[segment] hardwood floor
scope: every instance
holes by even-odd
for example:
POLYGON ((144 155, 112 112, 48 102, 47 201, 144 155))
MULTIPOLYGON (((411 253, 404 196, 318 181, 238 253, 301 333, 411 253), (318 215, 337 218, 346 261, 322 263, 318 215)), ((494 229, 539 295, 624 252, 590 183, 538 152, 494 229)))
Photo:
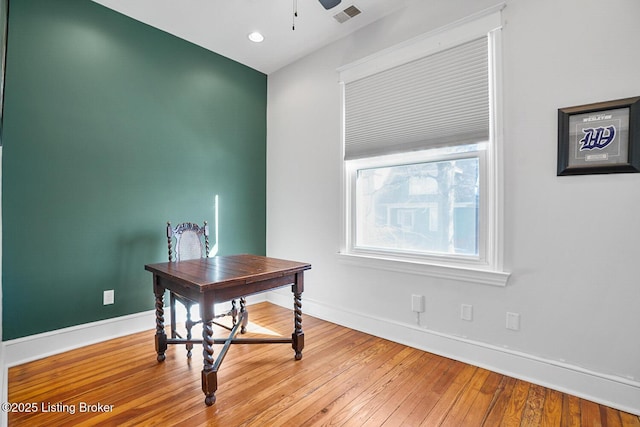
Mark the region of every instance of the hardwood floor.
MULTIPOLYGON (((152 330, 71 351, 9 369, 9 401, 15 403, 34 404, 32 413, 9 412, 9 426, 111 425, 124 426, 156 425, 167 426, 301 426, 324 425, 365 426, 640 426, 639 417, 555 391, 378 338, 304 315, 305 346, 303 360, 294 361, 291 345, 232 345, 219 373, 217 401, 212 407, 206 407, 200 384, 202 357, 198 345, 190 362, 183 346, 170 346, 163 364, 156 361, 152 330)), ((266 303, 250 306, 249 334, 291 334, 293 320, 291 311, 266 303)))

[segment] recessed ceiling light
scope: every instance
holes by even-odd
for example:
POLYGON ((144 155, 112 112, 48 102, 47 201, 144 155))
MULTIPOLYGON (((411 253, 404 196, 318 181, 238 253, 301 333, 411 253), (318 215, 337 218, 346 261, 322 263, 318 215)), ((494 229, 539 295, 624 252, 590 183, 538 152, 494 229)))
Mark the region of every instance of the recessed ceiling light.
POLYGON ((264 40, 264 36, 260 33, 256 31, 249 34, 248 35, 249 40, 253 42, 258 43, 262 42, 264 40))

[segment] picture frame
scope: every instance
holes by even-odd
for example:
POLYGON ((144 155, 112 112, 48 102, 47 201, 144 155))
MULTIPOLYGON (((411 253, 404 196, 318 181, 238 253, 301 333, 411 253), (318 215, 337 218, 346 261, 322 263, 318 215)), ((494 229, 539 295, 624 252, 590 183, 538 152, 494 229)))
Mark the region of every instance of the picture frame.
POLYGON ((557 176, 572 175, 624 173, 640 173, 640 96, 558 109, 558 145, 557 176))

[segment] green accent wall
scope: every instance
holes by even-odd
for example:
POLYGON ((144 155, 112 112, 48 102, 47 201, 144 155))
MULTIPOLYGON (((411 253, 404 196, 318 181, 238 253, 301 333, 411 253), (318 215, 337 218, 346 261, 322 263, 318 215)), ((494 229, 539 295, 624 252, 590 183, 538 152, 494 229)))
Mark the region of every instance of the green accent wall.
POLYGON ((3 341, 15 338, 153 309, 152 276, 144 270, 144 264, 167 260, 166 223, 214 221, 214 196, 219 195, 219 254, 245 253, 264 254, 266 234, 266 75, 86 0, 11 0, 10 5, 4 115, 2 168, 3 268, 3 341), (103 290, 115 289, 115 305, 102 305, 103 290))

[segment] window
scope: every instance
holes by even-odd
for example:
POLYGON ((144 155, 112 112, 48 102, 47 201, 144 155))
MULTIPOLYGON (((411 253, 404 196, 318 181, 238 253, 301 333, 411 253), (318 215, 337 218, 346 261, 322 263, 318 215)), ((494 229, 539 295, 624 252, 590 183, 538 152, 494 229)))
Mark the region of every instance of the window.
POLYGON ((393 160, 378 159, 374 162, 355 163, 353 175, 355 195, 354 212, 354 247, 361 249, 379 250, 410 255, 442 254, 478 257, 478 241, 479 177, 480 157, 478 151, 472 151, 469 157, 460 155, 452 158, 428 159, 420 162, 407 158, 411 163, 399 163, 393 160))
POLYGON ((439 272, 443 267, 496 273, 487 280, 503 286, 507 278, 501 271, 499 167, 500 122, 498 101, 500 10, 488 12, 450 29, 446 29, 340 70, 343 87, 345 198, 345 240, 341 253, 352 257, 365 258, 381 265, 390 261, 436 266, 439 272))

